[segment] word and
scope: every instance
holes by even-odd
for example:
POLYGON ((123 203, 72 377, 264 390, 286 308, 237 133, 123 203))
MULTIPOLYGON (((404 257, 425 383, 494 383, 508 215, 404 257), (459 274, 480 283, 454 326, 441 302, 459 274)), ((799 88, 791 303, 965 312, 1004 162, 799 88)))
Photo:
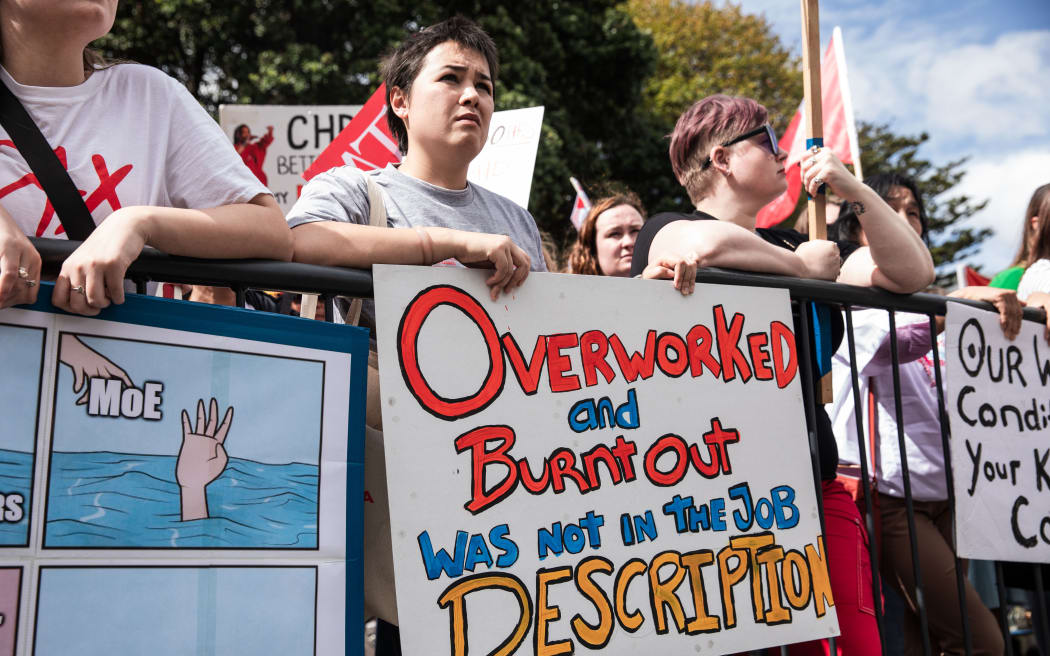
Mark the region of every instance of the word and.
POLYGON ((159 422, 164 416, 160 407, 162 402, 163 383, 154 381, 146 381, 142 389, 132 387, 122 386, 122 380, 91 377, 89 384, 89 395, 87 414, 91 416, 138 418, 159 422))
MULTIPOLYGON (((595 491, 603 485, 598 465, 604 466, 613 486, 636 480, 634 457, 638 452, 636 444, 618 435, 613 446, 600 444, 580 455, 565 447, 557 448, 543 460, 538 478, 526 458, 516 459, 509 454, 516 441, 515 429, 505 425, 489 425, 475 428, 457 437, 454 443, 457 453, 469 453, 471 461, 471 482, 470 499, 463 506, 475 515, 507 498, 521 484, 529 494, 541 495, 551 488, 556 495, 567 490, 567 481, 571 481, 583 495, 595 491), (493 476, 493 467, 500 473, 493 476)), ((733 473, 728 447, 740 439, 738 431, 722 427, 718 417, 711 419, 711 430, 702 435, 702 441, 706 448, 706 461, 700 446, 674 434, 667 434, 654 441, 643 456, 643 474, 654 485, 665 487, 677 485, 691 469, 704 478, 710 479, 733 473)))
POLYGON ((16 523, 21 521, 24 516, 23 506, 24 502, 24 495, 17 493, 0 493, 0 523, 16 523))
POLYGON ((545 369, 548 389, 556 394, 599 385, 599 378, 608 384, 619 378, 628 383, 649 379, 658 371, 671 378, 688 374, 696 379, 706 373, 725 382, 773 381, 782 389, 796 377, 798 365, 794 336, 790 326, 775 320, 760 331, 744 334, 746 319, 740 312, 728 317, 722 305, 714 306, 712 327, 697 323, 683 333, 646 331, 641 350, 630 352, 619 335, 598 330, 537 336, 531 356, 527 357, 510 331, 501 335, 483 306, 470 294, 452 285, 435 285, 419 293, 407 306, 398 327, 397 345, 400 367, 407 386, 422 408, 438 418, 451 421, 479 413, 501 395, 509 369, 524 394, 536 395, 545 369), (489 371, 477 391, 462 398, 444 398, 430 385, 420 367, 419 336, 430 313, 444 304, 461 311, 475 324, 483 337, 489 371))
MULTIPOLYGON (((702 549, 685 553, 669 550, 657 554, 648 562, 632 558, 617 569, 609 559, 592 555, 575 564, 538 570, 531 590, 516 576, 503 572, 478 573, 450 584, 437 598, 437 605, 449 612, 452 655, 465 656, 469 650, 467 631, 467 596, 479 590, 501 590, 514 596, 521 611, 507 638, 490 654, 504 656, 515 653, 533 628, 533 654, 564 654, 577 652, 577 645, 599 650, 608 644, 617 628, 633 634, 650 621, 657 636, 675 632, 688 635, 709 634, 733 629, 739 625, 738 606, 746 608, 756 624, 777 625, 791 622, 794 613, 812 606, 817 617, 823 617, 833 603, 822 536, 800 550, 784 550, 770 532, 733 536, 722 550, 702 549), (560 607, 551 603, 551 587, 571 582, 593 608, 597 621, 593 624, 580 614, 567 618, 572 637, 553 641, 551 625, 563 618, 560 607), (649 608, 628 608, 628 594, 634 585, 647 585, 649 608), (711 601, 719 602, 721 613, 711 611, 711 601)), ((483 606, 472 611, 484 612, 483 606)))
MULTIPOLYGON (((738 531, 747 533, 756 523, 760 529, 769 530, 775 525, 778 529, 791 529, 799 524, 800 514, 795 502, 795 490, 786 484, 771 489, 768 498, 761 497, 755 500, 746 481, 728 488, 728 499, 740 502, 740 508, 732 511, 731 520, 738 531)), ((662 509, 664 514, 674 518, 676 530, 679 534, 704 530, 723 531, 728 529, 726 518, 726 499, 722 497, 713 498, 706 504, 694 506, 693 496, 682 497, 676 494, 662 509)))
POLYGON ((568 415, 568 423, 572 430, 577 433, 609 427, 615 427, 627 429, 634 429, 639 427, 640 423, 636 393, 633 388, 628 390, 627 401, 614 409, 612 402, 608 397, 603 397, 596 402, 592 399, 584 399, 574 404, 571 408, 568 415))

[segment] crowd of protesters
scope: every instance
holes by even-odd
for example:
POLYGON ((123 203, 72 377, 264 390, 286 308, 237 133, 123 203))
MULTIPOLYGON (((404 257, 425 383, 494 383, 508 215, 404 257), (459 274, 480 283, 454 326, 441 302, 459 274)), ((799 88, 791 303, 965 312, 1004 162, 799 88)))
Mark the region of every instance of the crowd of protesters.
MULTIPOLYGON (((475 23, 456 17, 413 34, 382 63, 389 123, 404 156, 400 165, 367 172, 342 166, 312 179, 286 218, 263 184, 259 165, 272 133, 254 140, 245 125, 237 129, 236 149, 182 86, 150 66, 105 62, 86 47, 111 29, 117 3, 0 2, 0 79, 33 118, 44 137, 62 156, 75 188, 90 189, 101 164, 126 176, 117 201, 85 203, 94 230, 62 265, 51 296, 54 306, 88 316, 124 299, 126 270, 147 244, 171 254, 209 258, 264 258, 360 268, 379 263, 429 265, 450 260, 491 270, 486 282, 494 299, 524 284, 530 272, 558 270, 557 259, 529 213, 514 203, 467 180, 468 166, 484 146, 495 101, 499 68, 496 44, 475 23)), ((757 211, 785 191, 785 153, 780 151, 765 108, 751 99, 717 95, 698 100, 681 115, 670 138, 671 169, 695 208, 691 213, 660 213, 649 219, 637 195, 624 191, 598 200, 582 223, 563 270, 572 274, 668 279, 684 295, 694 292, 696 268, 708 266, 841 282, 905 293, 921 291, 934 281, 934 265, 926 241, 929 225, 916 181, 891 174, 858 181, 828 149, 814 147, 801 161, 804 188, 813 195, 825 187, 843 201, 830 240, 811 240, 791 229, 755 229, 757 211)), ((875 619, 867 536, 857 503, 839 479, 840 468, 854 465, 871 440, 898 432, 886 379, 897 365, 889 355, 889 326, 884 312, 854 313, 858 372, 878 414, 867 435, 857 435, 841 312, 829 307, 820 317, 833 336, 836 391, 830 406, 818 406, 815 429, 832 586, 840 623, 839 654, 873 654, 882 652, 875 619)), ((896 322, 905 437, 932 643, 940 653, 963 654, 939 418, 929 355, 933 330, 925 316, 901 314, 896 322)), ((6 196, 0 204, 0 308, 35 302, 41 279, 41 260, 27 236, 65 238, 67 216, 56 216, 43 194, 68 180, 40 180, 20 152, 0 142, 0 171, 38 192, 6 196)), ((1022 305, 1050 305, 1050 184, 1036 189, 1023 219, 1021 246, 1011 267, 986 287, 958 289, 953 295, 990 302, 998 309, 1007 338, 1018 334, 1022 305)), ((897 451, 882 448, 876 463, 882 574, 908 608, 900 628, 908 654, 921 648, 897 451)), ((1004 637, 974 588, 964 589, 975 654, 1002 654, 1004 637)), ((374 326, 373 309, 340 299, 331 318, 320 303, 312 317, 374 326)), ((366 603, 392 621, 392 578, 367 580, 366 603)), ((299 315, 305 304, 302 296, 286 294, 276 299, 260 295, 256 307, 299 315)), ((230 303, 233 293, 201 287, 195 299, 230 303)), ((791 646, 791 653, 828 653, 826 642, 791 646)), ((804 380, 808 393, 817 395, 818 380, 804 380)), ((369 421, 381 441, 381 420, 369 421)), ((375 562, 391 555, 365 552, 375 562)), ((369 381, 377 398, 378 376, 369 381)), ((389 566, 370 568, 382 575, 389 566)))

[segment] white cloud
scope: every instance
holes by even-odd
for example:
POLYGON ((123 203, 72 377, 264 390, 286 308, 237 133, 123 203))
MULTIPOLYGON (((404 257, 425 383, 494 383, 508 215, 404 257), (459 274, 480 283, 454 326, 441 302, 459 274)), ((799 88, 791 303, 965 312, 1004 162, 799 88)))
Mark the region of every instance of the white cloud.
POLYGON ((986 198, 990 201, 984 210, 970 219, 969 226, 986 227, 993 229, 993 236, 983 243, 978 254, 971 259, 985 274, 994 273, 1006 268, 1018 248, 1025 210, 1033 192, 1040 185, 1050 183, 1050 152, 1045 149, 1031 149, 1013 153, 995 159, 975 160, 968 165, 968 173, 959 186, 951 191, 952 195, 963 193, 980 200, 986 198))
POLYGON ((946 139, 966 138, 990 144, 1033 136, 1050 139, 1050 126, 1046 121, 1046 107, 1050 106, 1050 86, 1045 84, 1046 71, 1050 68, 1050 30, 1006 33, 991 43, 966 42, 957 32, 950 37, 921 25, 906 27, 888 21, 864 37, 847 32, 845 41, 856 110, 861 117, 878 120, 893 120, 907 129, 927 129, 946 139))

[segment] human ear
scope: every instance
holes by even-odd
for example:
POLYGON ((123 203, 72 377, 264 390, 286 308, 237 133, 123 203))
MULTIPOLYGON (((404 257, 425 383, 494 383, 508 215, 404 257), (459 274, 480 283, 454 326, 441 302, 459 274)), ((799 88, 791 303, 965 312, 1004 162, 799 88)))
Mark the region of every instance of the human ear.
POLYGON ((408 95, 399 87, 392 87, 390 94, 390 104, 396 116, 404 121, 407 119, 409 107, 408 102, 408 95))
POLYGON ((728 162, 728 149, 722 146, 717 146, 712 149, 710 156, 713 168, 727 176, 731 176, 731 171, 728 162))

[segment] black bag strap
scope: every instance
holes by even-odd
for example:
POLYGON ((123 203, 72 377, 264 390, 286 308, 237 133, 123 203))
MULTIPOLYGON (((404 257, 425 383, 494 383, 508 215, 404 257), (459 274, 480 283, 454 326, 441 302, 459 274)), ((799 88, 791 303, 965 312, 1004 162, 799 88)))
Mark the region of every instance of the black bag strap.
POLYGON ((0 83, 0 122, 33 172, 55 210, 68 238, 81 241, 85 240, 95 228, 95 223, 82 197, 65 168, 25 108, 5 83, 0 83))

